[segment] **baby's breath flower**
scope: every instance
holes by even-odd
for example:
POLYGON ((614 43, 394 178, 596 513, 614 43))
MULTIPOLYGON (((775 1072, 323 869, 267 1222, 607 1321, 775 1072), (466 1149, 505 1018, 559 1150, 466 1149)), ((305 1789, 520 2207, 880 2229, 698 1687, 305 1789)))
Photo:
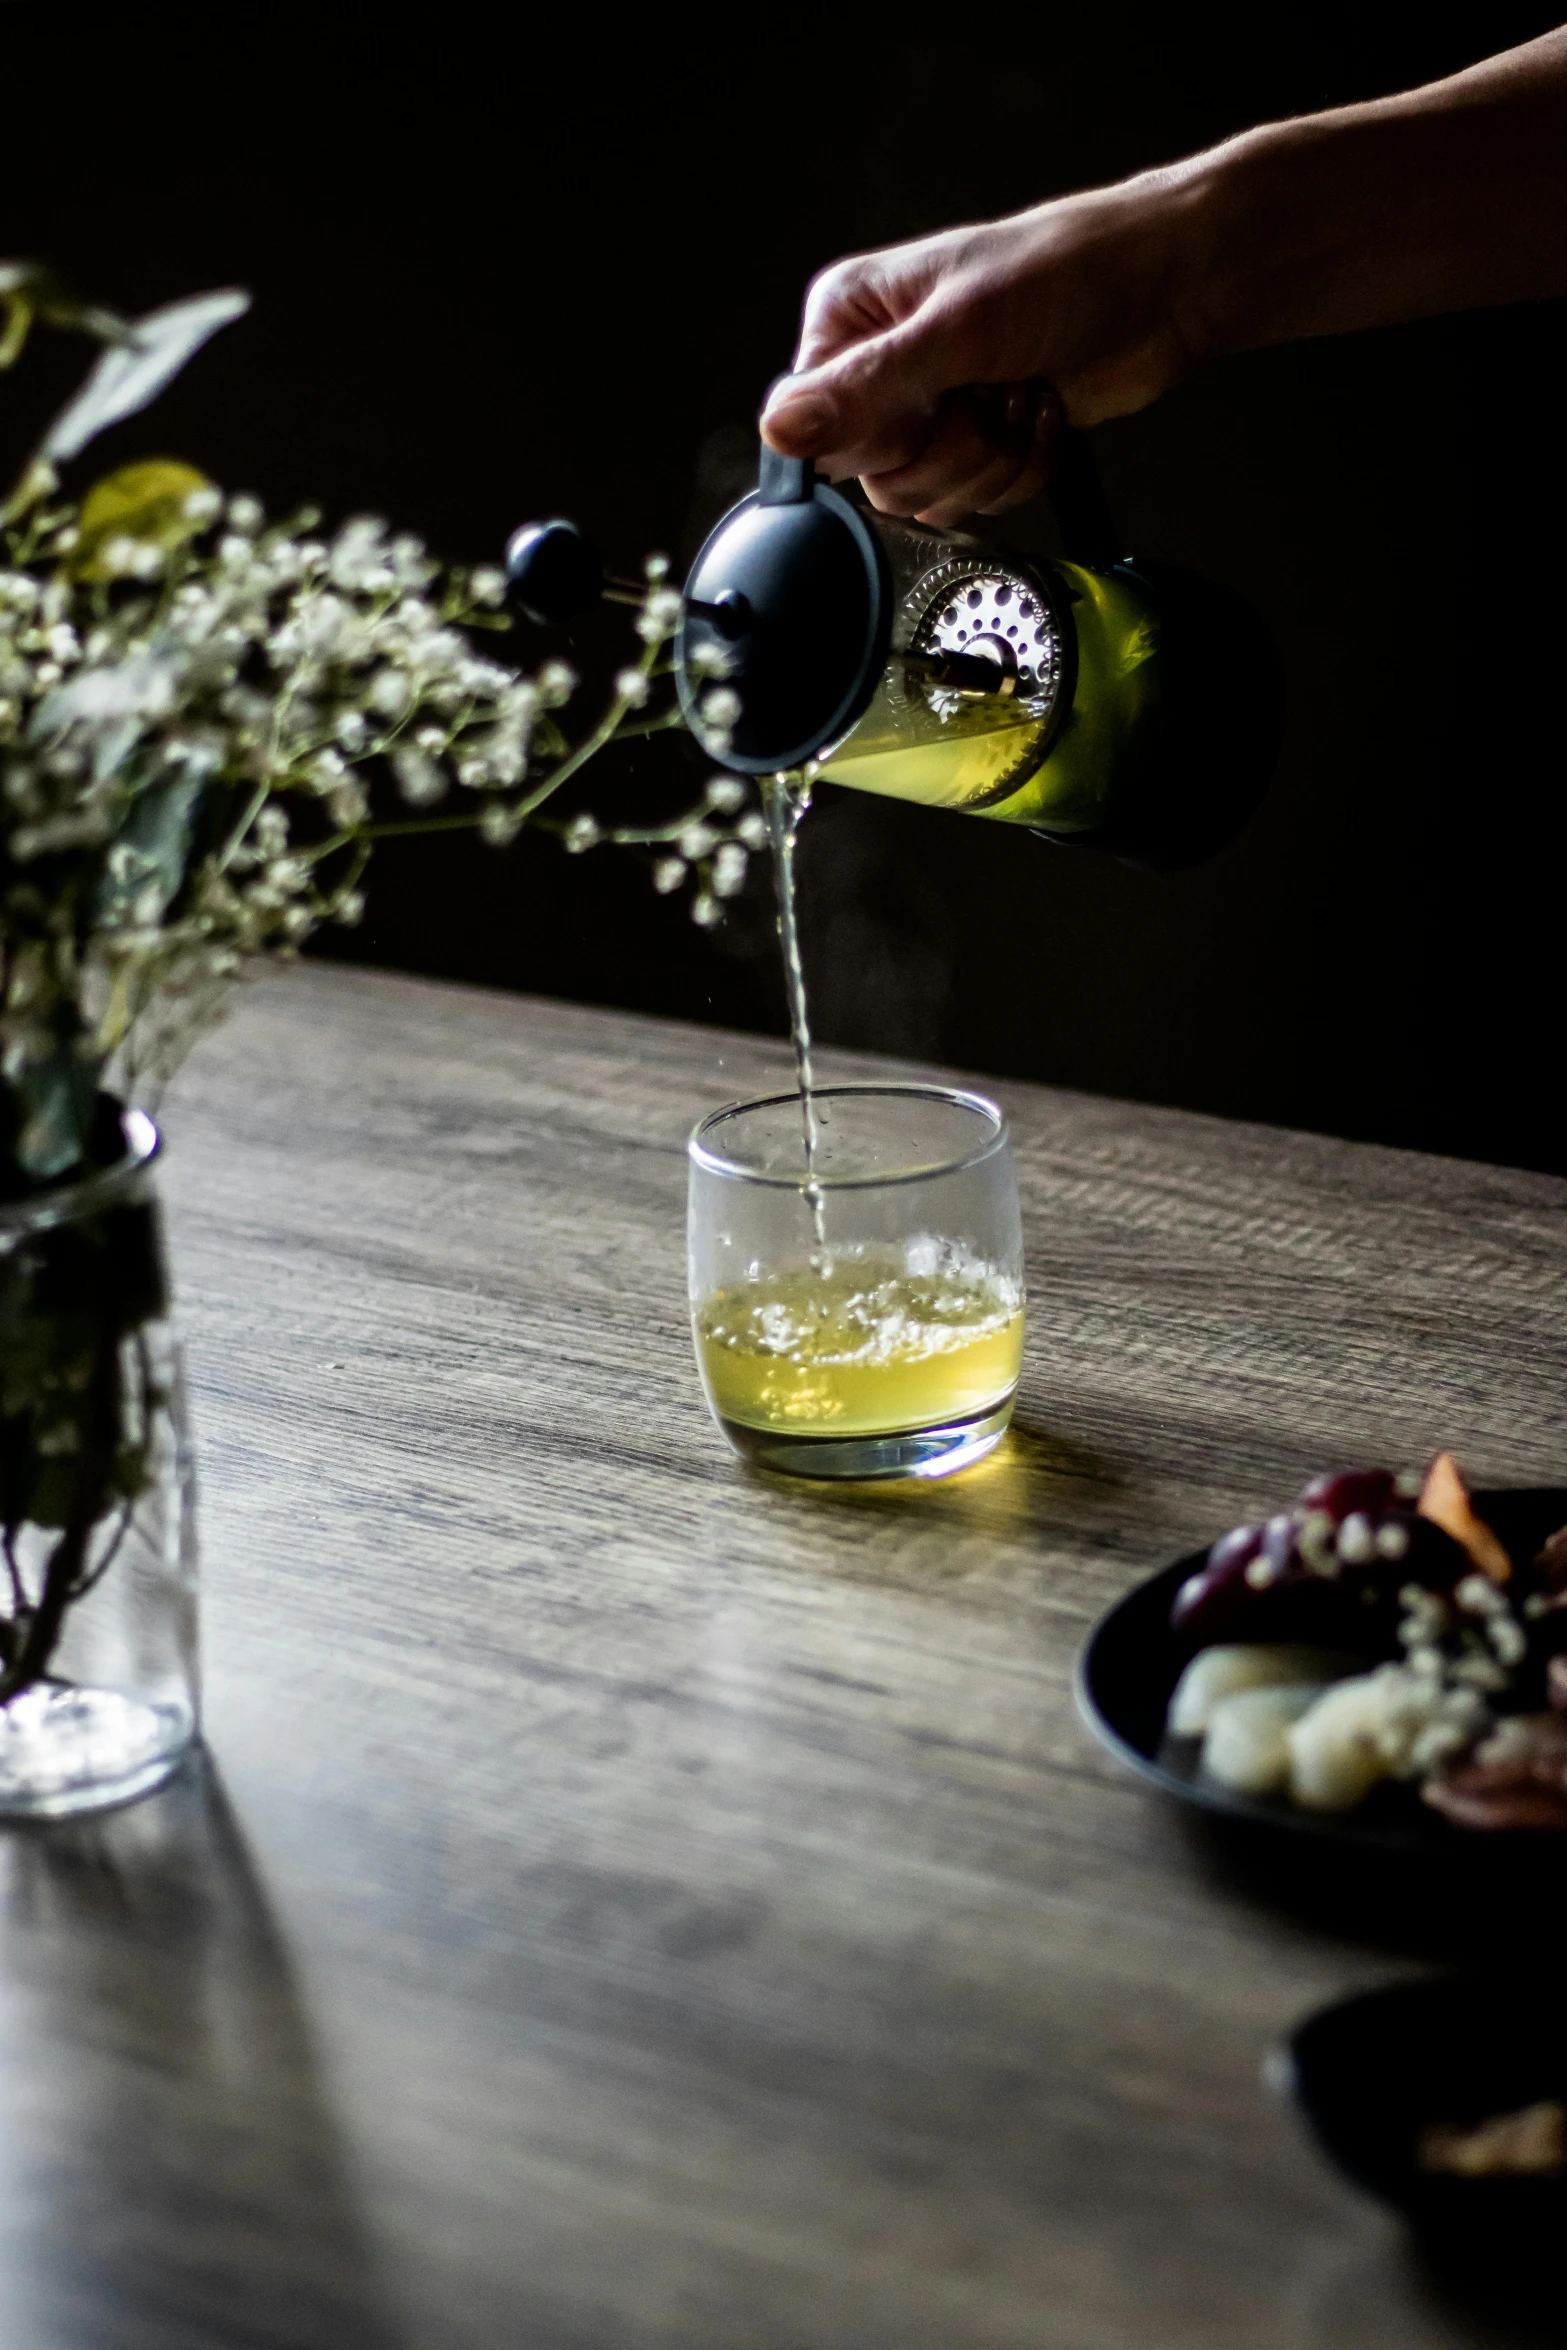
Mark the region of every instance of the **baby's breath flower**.
POLYGON ((106 540, 99 551, 99 565, 103 573, 111 579, 134 577, 141 550, 135 540, 122 534, 113 534, 106 540))
POLYGON ((694 676, 719 679, 729 675, 733 665, 733 656, 729 649, 713 638, 691 646, 687 659, 687 667, 694 676))
POLYGON ((700 705, 701 715, 706 726, 715 729, 730 729, 740 716, 742 705, 738 693, 731 687, 721 686, 713 689, 704 696, 700 705))
POLYGON ((365 821, 369 812, 368 796, 358 778, 350 777, 337 785, 327 796, 326 807, 332 823, 340 829, 352 829, 365 821))
POLYGON ((677 632, 683 616, 683 600, 679 592, 654 586, 649 592, 635 622, 637 633, 650 645, 660 644, 677 632))
POLYGON ((510 685, 511 673, 497 664, 473 659, 461 662, 456 675, 465 693, 480 697, 503 695, 510 685))
POLYGON ((711 872, 711 887, 716 896, 723 898, 735 895, 744 885, 747 868, 747 857, 745 849, 735 841, 722 843, 714 857, 711 872))
POLYGON ((644 576, 652 583, 656 584, 666 578, 670 569, 669 558, 660 552, 651 552, 644 558, 643 567, 644 576))
POLYGON ((766 819, 757 811, 751 810, 742 817, 736 827, 737 837, 750 849, 762 849, 767 845, 769 837, 766 819))
POLYGON ((391 762, 402 796, 409 805, 419 807, 432 805, 443 797, 447 787, 447 779, 441 768, 426 750, 415 744, 402 744, 392 751, 391 762))
MULTIPOLYGON (((183 533, 171 554, 122 530, 95 545, 90 579, 65 564, 78 530, 70 508, 51 518, 28 563, 0 563, 0 877, 5 996, 0 1006, 0 1092, 60 1053, 59 1035, 73 1031, 98 1083, 108 1052, 122 1050, 128 1080, 139 1067, 165 1073, 250 955, 293 956, 321 919, 355 924, 365 912, 358 876, 373 835, 371 785, 383 762, 410 809, 434 807, 457 779, 484 840, 504 847, 548 797, 552 766, 569 754, 564 728, 551 721, 578 686, 566 662, 549 661, 530 679, 479 653, 451 617, 504 603, 505 577, 495 565, 453 573, 374 517, 354 517, 323 543, 313 513, 268 528, 259 500, 201 488, 183 500, 183 533), (138 1006, 129 1038, 122 1028, 127 987, 138 1006)), ((665 895, 694 879, 693 918, 710 927, 745 879, 747 848, 765 838, 738 782, 719 775, 678 833, 679 852, 657 856, 653 883, 665 895)), ((637 632, 652 647, 678 629, 683 607, 663 557, 651 557, 637 632)), ((652 699, 647 660, 619 671, 614 689, 621 709, 644 709, 652 699)), ((583 811, 563 827, 564 846, 577 855, 607 837, 598 819, 583 811)))
POLYGON ((396 575, 387 559, 384 522, 376 517, 356 517, 342 525, 328 552, 328 571, 334 585, 344 592, 375 595, 387 592, 397 585, 396 575))
POLYGON ((411 534, 401 534, 392 539, 388 552, 390 565, 396 584, 402 587, 424 587, 436 573, 438 566, 429 560, 423 541, 411 534))
POLYGON ((526 768, 526 739, 518 728, 511 726, 501 726, 492 731, 484 741, 478 760, 484 770, 481 785, 511 786, 521 780, 526 768))
POLYGON ((479 829, 484 840, 491 845, 501 847, 508 845, 520 830, 522 821, 513 808, 499 801, 491 801, 482 810, 479 822, 479 829))

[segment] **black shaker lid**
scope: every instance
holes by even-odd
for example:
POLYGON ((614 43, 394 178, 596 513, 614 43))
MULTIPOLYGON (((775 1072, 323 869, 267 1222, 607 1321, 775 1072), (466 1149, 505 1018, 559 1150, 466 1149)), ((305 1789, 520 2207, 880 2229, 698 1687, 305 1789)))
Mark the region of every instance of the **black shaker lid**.
POLYGON ((674 653, 681 708, 698 742, 723 766, 740 774, 774 773, 794 768, 839 740, 865 711, 885 666, 892 618, 892 585, 880 541, 867 519, 801 461, 780 458, 763 444, 759 486, 721 521, 700 551, 686 584, 687 608, 674 653), (700 704, 719 682, 738 694, 740 707, 726 742, 709 739, 700 704), (704 664, 724 655, 722 676, 704 664))
POLYGON ((528 619, 540 626, 565 625, 598 600, 606 587, 602 559, 592 541, 571 521, 558 519, 521 526, 512 536, 506 548, 506 571, 513 598, 528 619))

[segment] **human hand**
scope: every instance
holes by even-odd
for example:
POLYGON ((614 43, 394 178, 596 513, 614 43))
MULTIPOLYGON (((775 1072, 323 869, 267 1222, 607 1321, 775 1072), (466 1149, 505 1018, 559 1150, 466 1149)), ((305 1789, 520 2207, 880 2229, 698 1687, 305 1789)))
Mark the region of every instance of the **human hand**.
POLYGON ((1082 427, 1144 407, 1207 356, 1492 304, 1547 299, 1567 294, 1567 26, 1420 90, 1249 131, 1179 165, 1043 205, 996 223, 961 228, 834 265, 810 288, 794 372, 774 387, 762 419, 766 440, 783 455, 814 460, 836 478, 858 473, 873 505, 940 525, 1016 503, 1045 485, 1060 419, 1082 427))
POLYGON ((1047 483, 1061 420, 1082 427, 1141 408, 1189 371, 1199 337, 1182 315, 1184 265, 1196 211, 1191 174, 1179 170, 1142 175, 1115 188, 1056 201, 1001 222, 953 230, 833 265, 809 289, 795 371, 774 385, 762 421, 766 440, 782 454, 813 459, 834 479, 858 474, 873 506, 944 527, 973 512, 996 513, 1033 495, 1047 483))

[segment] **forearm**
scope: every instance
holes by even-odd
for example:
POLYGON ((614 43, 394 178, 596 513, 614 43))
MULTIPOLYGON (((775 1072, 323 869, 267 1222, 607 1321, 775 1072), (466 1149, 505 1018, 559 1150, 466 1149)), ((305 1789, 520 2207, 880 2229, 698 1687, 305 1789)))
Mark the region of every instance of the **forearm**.
POLYGON ((1170 173, 1170 192, 1190 224, 1175 294, 1182 340, 1193 354, 1218 354, 1457 310, 1567 294, 1567 28, 1406 95, 1254 130, 1170 173))
POLYGON ((940 524, 1032 496, 1048 476, 1055 414, 1084 427, 1141 409, 1206 360, 1242 350, 1453 311, 1567 294, 1567 27, 1407 95, 1259 128, 1187 161, 989 223, 949 231, 835 265, 810 290, 794 377, 773 390, 763 425, 773 447, 863 480, 875 504, 940 524), (1007 387, 1021 420, 983 388, 1007 387))

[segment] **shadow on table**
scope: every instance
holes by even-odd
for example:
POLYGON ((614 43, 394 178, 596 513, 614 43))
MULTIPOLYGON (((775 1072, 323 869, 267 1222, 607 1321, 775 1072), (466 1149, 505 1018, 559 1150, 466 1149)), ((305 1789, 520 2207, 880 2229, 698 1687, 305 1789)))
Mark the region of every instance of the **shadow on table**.
POLYGON ((1412 2232, 1410 2258, 1420 2285, 1439 2308, 1465 2318, 1490 2350, 1560 2350, 1563 2334, 1560 2243, 1555 2239, 1532 2245, 1521 2253, 1517 2246, 1496 2243, 1480 2230, 1473 2239, 1459 2243, 1451 2234, 1412 2232))
POLYGON ((1215 1883, 1326 1932, 1400 1956, 1462 1964, 1495 1963, 1509 1954, 1560 1948, 1567 1923, 1567 1839, 1545 1836, 1490 1841, 1478 1836, 1425 1851, 1404 1853, 1313 1838, 1169 1805, 1171 1827, 1185 1839, 1196 1866, 1215 1883))
POLYGON ((1558 1838, 1486 1845, 1481 1839, 1423 1853, 1359 1849, 1250 1823, 1182 1814, 1181 1833, 1201 1871, 1218 1887, 1287 1911, 1304 1925, 1399 1955, 1443 1962, 1443 1971, 1390 1982, 1303 2015, 1265 2067, 1272 2087, 1291 2098, 1319 2156, 1401 2217, 1414 2289, 1432 2306, 1434 2338, 1457 2344, 1448 2319, 1464 2322, 1464 2338, 1493 2350, 1544 2350, 1565 2340, 1560 2267, 1565 2189, 1560 2179, 1431 2179, 1416 2164, 1414 2137, 1425 2121, 1509 2112, 1559 2090, 1563 2030, 1560 2023, 1564 1853, 1558 1838))
MULTIPOLYGON (((752 1465, 746 1473, 810 1511, 857 1512, 869 1518, 896 1521, 901 1514, 916 1512, 923 1526, 992 1540, 1081 1522, 1087 1493, 1093 1514, 1122 1481, 1112 1464, 1051 1432, 1014 1422, 993 1452, 977 1463, 947 1478, 816 1481, 778 1475, 752 1465)), ((965 1568, 970 1562, 957 1557, 954 1563, 965 1568)))
POLYGON ((0 2251, 12 2339, 97 2350, 231 2343, 302 2350, 393 2350, 398 2337, 379 2311, 376 2275, 288 1958, 215 1770, 200 1760, 153 1798, 91 1819, 10 1827, 0 1834, 0 2113, 0 2251))

